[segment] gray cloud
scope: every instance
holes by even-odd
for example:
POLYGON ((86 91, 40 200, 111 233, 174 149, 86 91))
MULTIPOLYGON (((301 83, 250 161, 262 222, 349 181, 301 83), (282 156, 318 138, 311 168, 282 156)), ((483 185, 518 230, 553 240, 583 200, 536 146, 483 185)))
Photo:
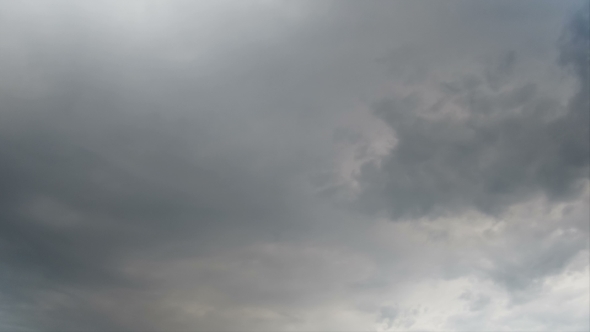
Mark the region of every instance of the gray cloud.
MULTIPOLYGON (((422 280, 432 278, 446 287, 467 276, 493 281, 512 295, 517 306, 545 293, 530 291, 530 283, 561 275, 588 246, 587 209, 576 207, 574 215, 563 214, 564 224, 547 221, 540 229, 532 222, 515 223, 504 231, 473 232, 470 221, 441 230, 421 220, 383 225, 364 212, 386 210, 396 219, 459 213, 475 208, 500 218, 507 209, 546 193, 549 207, 579 199, 588 171, 588 113, 587 16, 577 16, 560 41, 561 66, 577 77, 578 91, 566 105, 545 92, 561 83, 534 76, 536 68, 549 69, 563 16, 575 3, 469 3, 381 2, 269 3, 257 0, 247 5, 226 1, 212 4, 183 1, 118 4, 62 1, 0 3, 0 100, 0 330, 46 331, 247 330, 327 330, 393 328, 433 329, 428 314, 454 316, 421 295, 422 280), (362 193, 350 208, 342 209, 340 168, 354 168, 341 160, 341 154, 370 155, 371 121, 381 120, 394 130, 399 142, 378 168, 369 163, 344 182, 358 180, 362 193), (423 118, 422 99, 418 94, 374 103, 374 115, 359 114, 357 108, 381 99, 393 90, 434 81, 445 70, 461 69, 468 58, 481 58, 488 64, 457 78, 436 83, 441 99, 428 112, 450 108, 468 111, 468 118, 423 118), (494 264, 486 266, 452 246, 464 247, 494 264), (457 235, 463 232, 487 238, 476 246, 457 235), (379 227, 401 227, 382 234, 384 243, 375 243, 379 227), (364 128, 354 121, 359 118, 369 123, 364 128), (352 125, 341 125, 352 114, 352 125)), ((470 311, 485 315, 503 291, 487 289, 468 299, 470 311)), ((462 285, 445 299, 455 300, 465 292, 462 285)))
MULTIPOLYGON (((92 32, 93 24, 76 21, 82 15, 75 11, 73 20, 60 16, 66 26, 75 24, 73 37, 57 26, 54 31, 64 46, 41 45, 36 39, 19 36, 31 65, 26 69, 43 76, 49 87, 43 94, 30 98, 5 90, 3 106, 5 118, 0 145, 2 170, 1 219, 2 267, 10 273, 3 277, 2 290, 14 307, 24 306, 33 326, 36 319, 48 329, 94 330, 145 329, 141 319, 118 322, 110 311, 102 312, 95 303, 95 294, 115 289, 141 299, 140 290, 149 291, 150 281, 146 278, 126 276, 123 267, 136 257, 199 256, 215 247, 225 248, 256 239, 283 237, 302 225, 307 213, 299 211, 301 192, 287 186, 298 174, 297 156, 281 155, 280 148, 287 143, 279 137, 265 146, 256 146, 257 136, 266 141, 270 128, 261 121, 246 118, 256 114, 256 99, 246 100, 237 93, 226 93, 252 78, 233 75, 212 90, 175 71, 172 63, 158 58, 159 54, 142 55, 141 50, 131 49, 131 60, 125 57, 120 47, 113 48, 107 42, 125 42, 109 35, 103 40, 105 31, 92 32), (65 292, 63 301, 48 304, 49 310, 31 303, 47 292, 65 292), (61 63, 63 58, 72 60, 72 65, 61 63), (270 166, 269 153, 274 163, 270 166)), ((33 33, 43 34, 33 27, 33 33)))
POLYGON ((558 103, 544 96, 533 82, 499 90, 501 80, 509 80, 513 66, 518 66, 518 56, 511 50, 496 67, 453 82, 445 82, 440 86, 445 95, 430 109, 424 110, 419 96, 413 94, 403 98, 383 100, 374 106, 375 114, 393 128, 398 144, 379 168, 371 162, 364 166, 360 178, 364 188, 360 200, 368 209, 387 209, 394 218, 413 217, 474 207, 486 213, 497 213, 517 202, 529 199, 536 194, 542 193, 557 201, 567 200, 578 195, 588 177, 590 156, 588 76, 588 20, 583 12, 575 18, 562 40, 561 63, 573 68, 578 81, 578 92, 568 101, 566 113, 562 114, 558 103), (436 114, 442 104, 451 104, 465 112, 463 117, 451 116, 432 118, 425 112, 436 114))

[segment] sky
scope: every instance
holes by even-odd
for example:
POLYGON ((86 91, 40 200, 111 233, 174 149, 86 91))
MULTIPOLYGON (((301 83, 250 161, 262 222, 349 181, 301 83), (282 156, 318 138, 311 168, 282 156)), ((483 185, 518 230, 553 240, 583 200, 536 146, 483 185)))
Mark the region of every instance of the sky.
POLYGON ((590 139, 589 2, 585 0, 304 1, 74 0, 0 0, 0 331, 590 331, 590 139))

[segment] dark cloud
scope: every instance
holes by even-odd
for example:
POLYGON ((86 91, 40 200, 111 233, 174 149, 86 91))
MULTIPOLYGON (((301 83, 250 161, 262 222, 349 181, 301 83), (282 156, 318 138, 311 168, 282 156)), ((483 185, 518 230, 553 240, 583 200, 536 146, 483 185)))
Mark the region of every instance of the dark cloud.
MULTIPOLYGON (((503 55, 479 72, 439 84, 442 100, 430 110, 434 113, 449 104, 468 111, 468 118, 424 119, 420 95, 376 103, 375 114, 394 130, 399 143, 378 169, 366 164, 359 178, 362 191, 358 202, 368 211, 387 210, 398 219, 475 208, 492 214, 544 192, 552 204, 578 196, 580 180, 588 178, 588 111, 587 16, 579 15, 561 40, 561 64, 578 77, 579 91, 558 114, 559 102, 543 95, 546 87, 536 82, 515 82, 522 64, 538 52, 545 59, 544 48, 555 32, 553 25, 570 6, 539 1, 539 10, 525 3, 474 4, 452 1, 448 5, 411 2, 312 2, 269 4, 265 0, 246 5, 223 1, 212 4, 187 1, 103 3, 65 1, 12 3, 0 1, 0 118, 0 330, 66 331, 227 330, 333 329, 351 322, 362 328, 367 321, 402 328, 420 326, 420 310, 389 304, 391 285, 429 270, 442 281, 482 273, 513 292, 525 289, 531 280, 561 273, 572 257, 586 248, 587 228, 567 242, 565 237, 545 241, 557 226, 546 227, 537 238, 514 231, 501 258, 493 246, 482 245, 475 250, 497 264, 484 269, 461 261, 430 270, 431 257, 419 254, 422 244, 403 239, 430 237, 432 233, 400 233, 396 253, 376 248, 370 235, 371 219, 353 209, 339 209, 331 199, 343 192, 334 184, 341 150, 366 143, 367 130, 339 126, 339 121, 355 111, 360 101, 380 99, 391 84, 428 82, 432 72, 457 65, 450 60, 457 54, 474 52, 478 45, 503 55), (508 260, 510 250, 520 250, 514 238, 524 239, 530 249, 508 260), (368 314, 351 310, 365 300, 368 314), (519 47, 529 34, 535 38, 519 47), (497 43, 495 35, 508 36, 497 43)), ((473 311, 485 311, 487 296, 468 298, 473 311)), ((431 242, 454 240, 440 229, 431 242)), ((578 218, 570 225, 576 232, 586 226, 578 218)), ((364 145, 363 159, 373 153, 364 145)))
POLYGON ((380 168, 371 163, 364 165, 360 179, 364 188, 359 201, 369 210, 387 209, 394 218, 415 217, 472 208, 488 213, 495 214, 514 204, 528 199, 538 194, 545 194, 553 201, 563 201, 577 196, 588 177, 590 156, 588 76, 588 15, 580 14, 568 28, 561 47, 562 63, 573 68, 578 81, 578 92, 569 100, 566 113, 562 114, 558 103, 544 96, 533 83, 499 87, 501 80, 508 80, 513 67, 518 65, 518 55, 511 51, 501 60, 496 68, 487 69, 482 79, 476 79, 477 84, 466 84, 467 80, 443 83, 442 88, 446 94, 439 102, 453 104, 464 112, 463 116, 428 117, 425 111, 436 112, 438 109, 423 110, 419 95, 383 100, 375 105, 374 113, 394 129, 398 144, 384 160, 380 168))
MULTIPOLYGON (((3 249, 1 254, 3 270, 12 271, 1 284, 5 294, 12 294, 11 303, 30 303, 31 298, 48 289, 75 288, 103 290, 145 288, 149 280, 126 276, 122 269, 128 260, 139 254, 143 256, 198 256, 214 247, 228 248, 252 239, 275 238, 285 235, 289 222, 305 219, 305 213, 297 212, 297 199, 284 187, 287 177, 278 178, 272 169, 265 176, 247 168, 248 159, 201 158, 191 159, 190 152, 175 151, 179 144, 166 137, 159 137, 157 130, 129 127, 118 129, 107 124, 76 121, 75 126, 95 126, 115 137, 129 137, 131 142, 114 142, 116 146, 89 146, 76 134, 40 130, 22 135, 2 138, 0 145, 2 179, 0 239, 3 249), (142 151, 141 156, 116 157, 125 154, 124 149, 142 151), (224 243, 218 243, 216 239, 223 233, 224 243)), ((52 319, 42 325, 61 329, 77 329, 90 326, 97 330, 124 329, 128 326, 108 325, 110 312, 100 316, 91 303, 72 304, 68 299, 62 312, 71 325, 52 319)), ((53 112, 50 102, 42 103, 45 112, 53 112)), ((34 313, 35 317, 44 318, 44 313, 34 313)), ((49 312, 50 317, 58 314, 49 312)))
POLYGON ((152 318, 116 319, 113 310, 101 309, 97 302, 103 292, 117 291, 138 299, 153 286, 153 281, 125 273, 124 267, 137 256, 154 258, 198 256, 217 248, 227 248, 257 239, 280 239, 305 223, 307 212, 300 212, 300 192, 287 186, 298 173, 297 158, 280 153, 281 137, 264 146, 256 145, 257 136, 265 140, 270 129, 258 119, 244 119, 256 115, 257 102, 221 92, 252 79, 234 76, 213 89, 194 82, 156 54, 141 54, 141 49, 131 49, 131 59, 120 53, 124 47, 108 44, 121 41, 113 36, 104 37, 104 27, 82 22, 78 11, 71 18, 61 16, 64 26, 74 25, 72 34, 65 33, 59 25, 56 30, 58 45, 47 45, 35 39, 41 31, 31 28, 33 36, 19 36, 31 64, 26 69, 43 76, 49 87, 41 95, 12 93, 9 89, 3 92, 3 131, 0 137, 0 236, 2 276, 1 292, 13 306, 7 310, 29 316, 28 325, 61 330, 92 329, 96 330, 147 329, 152 318), (60 299, 42 303, 45 293, 55 293, 60 299))

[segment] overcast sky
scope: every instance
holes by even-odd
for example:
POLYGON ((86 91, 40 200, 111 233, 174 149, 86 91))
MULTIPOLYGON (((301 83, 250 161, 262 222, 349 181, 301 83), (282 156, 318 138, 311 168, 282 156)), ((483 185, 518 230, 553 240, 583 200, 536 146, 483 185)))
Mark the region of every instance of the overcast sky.
POLYGON ((587 0, 521 1, 294 1, 86 0, 0 1, 0 331, 590 331, 590 207, 589 4, 587 0))

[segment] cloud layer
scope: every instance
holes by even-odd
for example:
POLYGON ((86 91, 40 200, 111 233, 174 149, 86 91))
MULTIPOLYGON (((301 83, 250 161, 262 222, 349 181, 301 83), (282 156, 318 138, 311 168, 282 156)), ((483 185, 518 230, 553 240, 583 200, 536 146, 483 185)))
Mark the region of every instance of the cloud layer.
POLYGON ((179 1, 90 2, 86 1, 0 2, 0 100, 0 330, 35 331, 157 331, 478 330, 584 330, 588 327, 590 124, 587 2, 354 2, 201 2, 179 1))

